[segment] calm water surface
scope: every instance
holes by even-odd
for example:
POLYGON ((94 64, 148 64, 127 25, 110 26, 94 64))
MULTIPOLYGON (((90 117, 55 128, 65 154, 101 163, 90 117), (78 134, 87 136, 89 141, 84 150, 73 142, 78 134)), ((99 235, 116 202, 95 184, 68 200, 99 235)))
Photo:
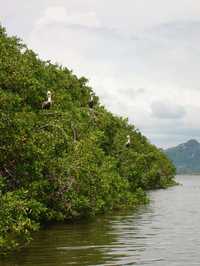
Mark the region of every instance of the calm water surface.
POLYGON ((18 254, 4 260, 0 260, 0 266, 60 266, 64 265, 85 266, 99 266, 103 265, 107 266, 134 265, 167 266, 185 266, 200 265, 200 176, 177 176, 177 180, 184 185, 174 187, 167 190, 157 190, 150 193, 151 202, 148 206, 142 207, 137 211, 114 213, 108 216, 98 217, 95 221, 83 224, 61 225, 54 226, 46 230, 41 231, 35 235, 34 240, 29 248, 18 254))

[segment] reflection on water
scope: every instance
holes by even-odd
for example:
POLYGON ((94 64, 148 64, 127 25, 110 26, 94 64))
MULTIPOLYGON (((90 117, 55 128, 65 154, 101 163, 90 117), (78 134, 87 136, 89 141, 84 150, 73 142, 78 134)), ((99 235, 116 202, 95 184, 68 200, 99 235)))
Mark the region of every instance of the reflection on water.
POLYGON ((59 265, 92 266, 140 265, 161 266, 185 266, 200 265, 200 213, 199 209, 200 199, 200 176, 178 176, 177 179, 184 185, 174 187, 167 190, 159 190, 150 192, 151 202, 148 206, 141 207, 138 211, 134 211, 115 213, 107 216, 99 217, 92 222, 79 224, 69 224, 53 226, 47 230, 43 230, 36 234, 30 247, 19 253, 0 261, 0 266, 55 266, 59 265))

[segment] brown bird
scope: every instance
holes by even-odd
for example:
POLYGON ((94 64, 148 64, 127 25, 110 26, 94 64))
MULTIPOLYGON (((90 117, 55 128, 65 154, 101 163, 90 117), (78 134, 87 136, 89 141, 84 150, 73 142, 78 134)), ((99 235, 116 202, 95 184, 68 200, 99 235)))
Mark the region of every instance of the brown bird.
POLYGON ((51 105, 52 105, 51 92, 49 91, 47 91, 47 100, 42 103, 42 109, 50 109, 51 105))

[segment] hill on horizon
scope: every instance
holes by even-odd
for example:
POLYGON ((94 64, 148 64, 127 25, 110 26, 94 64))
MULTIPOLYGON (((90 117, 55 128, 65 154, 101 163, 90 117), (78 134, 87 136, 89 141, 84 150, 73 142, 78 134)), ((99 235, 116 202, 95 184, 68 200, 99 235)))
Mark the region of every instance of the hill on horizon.
POLYGON ((165 152, 167 154, 168 158, 172 160, 172 161, 176 167, 178 175, 179 174, 195 174, 200 173, 200 144, 197 140, 193 139, 192 139, 184 143, 180 144, 177 146, 170 148, 166 149, 165 152))

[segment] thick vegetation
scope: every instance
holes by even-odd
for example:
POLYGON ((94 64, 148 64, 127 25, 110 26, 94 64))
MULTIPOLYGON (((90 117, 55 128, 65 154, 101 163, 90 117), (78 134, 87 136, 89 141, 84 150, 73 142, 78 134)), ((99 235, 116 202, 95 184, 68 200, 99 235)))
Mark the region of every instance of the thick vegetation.
POLYGON ((30 240, 31 232, 38 229, 40 225, 52 221, 60 221, 93 215, 111 209, 130 205, 134 206, 145 201, 145 190, 155 188, 165 187, 173 183, 174 167, 161 151, 149 143, 146 138, 124 119, 113 115, 100 105, 98 98, 87 84, 87 79, 83 77, 79 78, 66 68, 53 64, 49 61, 41 61, 34 52, 30 50, 15 37, 8 37, 4 28, 0 27, 0 252, 4 253, 22 246, 30 240), (42 109, 42 103, 46 98, 47 91, 51 91, 53 103, 49 110, 42 109), (94 95, 93 108, 89 108, 90 95, 94 95), (130 135, 131 143, 126 148, 127 135, 130 135))

